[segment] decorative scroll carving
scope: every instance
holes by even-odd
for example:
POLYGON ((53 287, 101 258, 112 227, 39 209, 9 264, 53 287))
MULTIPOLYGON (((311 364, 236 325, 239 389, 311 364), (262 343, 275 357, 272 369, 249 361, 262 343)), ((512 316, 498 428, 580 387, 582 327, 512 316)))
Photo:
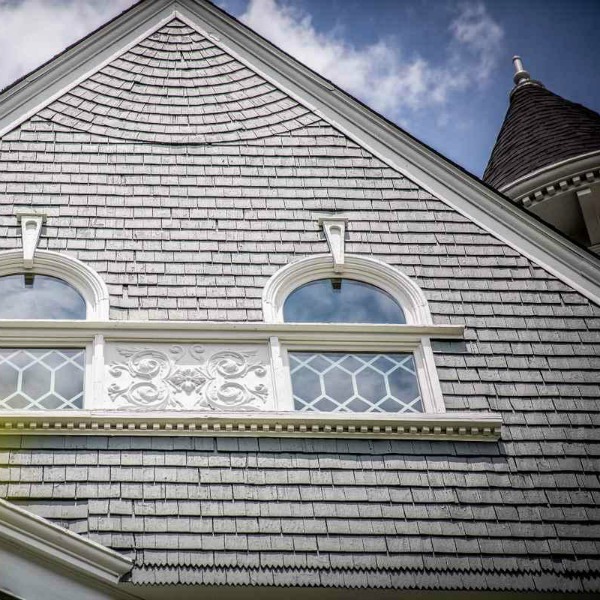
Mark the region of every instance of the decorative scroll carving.
POLYGON ((225 411, 264 410, 270 392, 264 380, 267 376, 266 360, 256 360, 256 351, 221 350, 211 353, 205 347, 172 345, 168 348, 146 347, 116 347, 116 353, 120 358, 109 363, 108 373, 114 381, 108 386, 108 394, 112 402, 123 408, 136 408, 149 410, 198 409, 225 411))

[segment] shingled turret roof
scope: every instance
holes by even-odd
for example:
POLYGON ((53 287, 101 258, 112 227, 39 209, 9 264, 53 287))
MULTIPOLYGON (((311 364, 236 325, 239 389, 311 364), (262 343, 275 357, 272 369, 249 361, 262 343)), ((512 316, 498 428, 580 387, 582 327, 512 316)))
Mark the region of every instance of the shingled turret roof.
POLYGON ((527 71, 521 70, 515 76, 516 85, 511 94, 509 108, 483 176, 484 181, 498 190, 522 177, 540 169, 577 156, 600 150, 600 114, 581 105, 567 100, 548 90, 541 84, 530 79, 527 71))

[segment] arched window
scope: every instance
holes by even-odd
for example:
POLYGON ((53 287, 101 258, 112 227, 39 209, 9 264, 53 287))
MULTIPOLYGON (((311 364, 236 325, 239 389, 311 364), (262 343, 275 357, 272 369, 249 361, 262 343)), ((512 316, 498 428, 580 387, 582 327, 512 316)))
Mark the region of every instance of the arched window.
POLYGON ((59 319, 82 320, 86 318, 86 305, 85 300, 75 288, 61 279, 51 276, 28 273, 0 276, 0 319, 46 319, 50 320, 59 319))
MULTIPOLYGON (((19 250, 0 251, 0 320, 103 320, 108 318, 108 291, 102 279, 91 269, 76 259, 55 252, 36 250, 32 271, 23 271, 23 252, 19 250)), ((84 408, 84 391, 89 382, 88 378, 91 359, 92 340, 73 344, 62 336, 59 325, 48 328, 42 344, 14 338, 8 343, 0 345, 0 410, 71 410, 84 408)))
POLYGON ((443 404, 428 336, 423 334, 433 327, 426 299, 418 286, 408 277, 393 267, 371 258, 346 255, 343 276, 334 272, 330 255, 323 255, 300 260, 285 267, 273 276, 266 286, 263 298, 265 320, 290 324, 315 323, 314 341, 292 347, 282 346, 283 363, 288 367, 289 392, 293 399, 293 410, 305 412, 362 413, 403 413, 444 412, 443 404), (380 347, 370 339, 375 336, 384 339, 380 347), (335 324, 345 327, 337 333, 335 324), (336 339, 340 339, 340 346, 336 347, 336 339), (349 330, 347 326, 352 324, 356 326, 349 330))
POLYGON ((21 250, 0 251, 0 280, 10 293, 29 303, 35 300, 39 316, 16 316, 13 312, 6 316, 7 311, 24 311, 26 307, 12 308, 0 298, 0 319, 72 319, 107 320, 109 316, 109 294, 105 283, 97 273, 80 261, 64 254, 45 250, 36 250, 32 269, 24 274, 23 265, 23 254, 21 250), (83 299, 85 306, 85 315, 80 317, 82 311, 76 308, 79 298, 83 299), (48 305, 42 310, 44 302, 48 305), (57 315, 62 312, 62 316, 57 315))

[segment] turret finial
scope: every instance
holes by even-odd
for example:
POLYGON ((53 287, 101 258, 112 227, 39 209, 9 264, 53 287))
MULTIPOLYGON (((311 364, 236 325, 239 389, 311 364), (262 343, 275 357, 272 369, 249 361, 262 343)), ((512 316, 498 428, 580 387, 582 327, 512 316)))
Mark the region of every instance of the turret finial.
POLYGON ((522 61, 520 56, 513 56, 513 63, 515 68, 515 72, 513 80, 517 86, 520 84, 531 80, 529 72, 524 69, 522 61))

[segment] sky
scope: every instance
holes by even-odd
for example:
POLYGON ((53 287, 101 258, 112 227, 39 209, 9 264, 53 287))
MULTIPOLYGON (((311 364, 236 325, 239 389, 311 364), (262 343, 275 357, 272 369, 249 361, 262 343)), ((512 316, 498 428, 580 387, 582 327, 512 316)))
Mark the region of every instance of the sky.
MULTIPOLYGON (((528 72, 553 92, 600 112, 600 82, 598 62, 600 55, 600 0, 215 0, 216 4, 425 143, 473 173, 481 176, 507 109, 513 74, 512 55, 521 54, 528 72)), ((9 84, 134 3, 127 0, 0 0, 0 88, 9 84)))

